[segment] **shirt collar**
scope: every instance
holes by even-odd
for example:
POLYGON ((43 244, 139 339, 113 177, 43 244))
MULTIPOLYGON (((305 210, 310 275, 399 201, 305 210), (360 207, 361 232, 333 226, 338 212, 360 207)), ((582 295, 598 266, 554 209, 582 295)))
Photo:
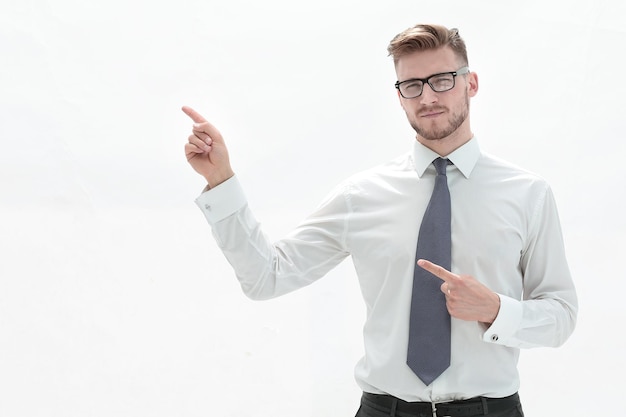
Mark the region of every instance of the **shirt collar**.
MULTIPOLYGON (((479 158, 481 153, 476 137, 472 137, 469 141, 446 156, 459 170, 468 179, 479 158)), ((420 178, 433 160, 441 156, 416 140, 415 141, 413 151, 413 158, 416 172, 420 178)))

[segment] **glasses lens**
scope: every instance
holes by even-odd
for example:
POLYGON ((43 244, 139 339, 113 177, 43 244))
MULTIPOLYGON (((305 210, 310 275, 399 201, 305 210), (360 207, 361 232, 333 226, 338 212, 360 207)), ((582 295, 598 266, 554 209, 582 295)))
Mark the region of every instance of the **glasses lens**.
POLYGON ((435 92, 443 92, 449 90, 453 88, 455 82, 453 74, 441 74, 443 75, 438 75, 429 79, 429 83, 435 92))
POLYGON ((419 96, 422 92, 423 82, 418 80, 411 80, 400 84, 399 87, 401 93, 403 97, 408 98, 413 98, 419 96))

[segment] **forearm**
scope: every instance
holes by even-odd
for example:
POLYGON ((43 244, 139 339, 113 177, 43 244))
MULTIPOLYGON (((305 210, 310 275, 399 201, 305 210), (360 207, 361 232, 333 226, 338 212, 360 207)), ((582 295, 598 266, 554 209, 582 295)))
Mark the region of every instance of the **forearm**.
POLYGON ((217 187, 201 195, 196 202, 211 225, 213 235, 218 245, 233 268, 245 294, 252 299, 266 299, 276 297, 307 285, 324 275, 347 256, 342 244, 336 237, 344 235, 341 231, 344 226, 339 215, 324 215, 323 209, 313 214, 286 238, 273 242, 263 232, 260 225, 249 208, 237 179, 233 177, 217 187))

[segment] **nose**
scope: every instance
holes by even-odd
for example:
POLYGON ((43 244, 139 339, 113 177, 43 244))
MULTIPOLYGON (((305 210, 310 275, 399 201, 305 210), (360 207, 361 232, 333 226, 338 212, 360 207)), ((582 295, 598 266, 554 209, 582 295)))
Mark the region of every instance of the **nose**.
POLYGON ((423 87, 422 93, 420 97, 420 102, 423 104, 430 104, 434 103, 438 101, 438 95, 431 87, 427 82, 423 87))

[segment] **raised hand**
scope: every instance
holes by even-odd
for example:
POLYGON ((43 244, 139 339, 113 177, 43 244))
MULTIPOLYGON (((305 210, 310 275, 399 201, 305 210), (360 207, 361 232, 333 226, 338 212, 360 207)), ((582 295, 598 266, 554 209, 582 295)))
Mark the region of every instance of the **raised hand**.
POLYGON ((185 144, 185 152, 187 160, 194 170, 205 178, 210 187, 214 187, 228 179, 234 175, 229 159, 228 151, 222 136, 218 130, 201 115, 193 109, 187 106, 183 106, 181 110, 193 120, 192 134, 188 138, 188 143, 185 144))
POLYGON ((441 291, 445 294, 447 309, 451 316, 460 319, 470 321, 476 321, 490 324, 494 321, 499 311, 500 304, 500 300, 499 296, 473 277, 468 275, 461 275, 455 274, 438 265, 423 259, 419 259, 418 265, 444 281, 441 286, 441 291))

